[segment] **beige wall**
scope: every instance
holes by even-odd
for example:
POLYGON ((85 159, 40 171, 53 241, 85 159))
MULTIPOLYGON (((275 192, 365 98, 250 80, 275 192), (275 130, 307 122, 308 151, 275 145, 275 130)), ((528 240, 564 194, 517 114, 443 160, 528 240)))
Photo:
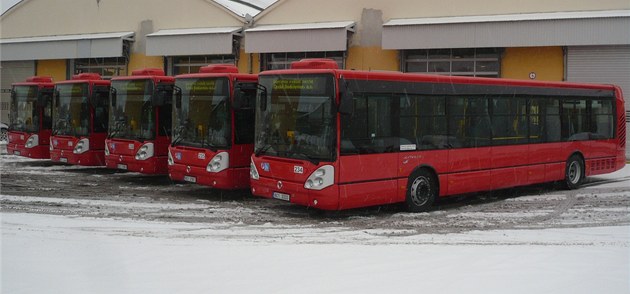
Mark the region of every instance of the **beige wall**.
POLYGON ((0 20, 1 38, 8 38, 91 33, 132 31, 136 32, 136 40, 131 51, 144 54, 144 35, 163 29, 233 26, 242 26, 243 22, 234 15, 206 0, 181 0, 177 1, 165 0, 66 0, 25 0, 16 7, 4 14, 0 20))
POLYGON ((320 0, 316 1, 308 0, 280 0, 272 9, 257 16, 256 24, 300 23, 330 21, 359 20, 362 8, 381 10, 383 14, 383 20, 387 21, 393 18, 414 18, 452 16, 509 14, 570 11, 611 10, 630 9, 630 1, 626 0, 541 0, 519 1, 491 0, 468 1, 464 0, 394 0, 390 1, 376 0, 320 0))

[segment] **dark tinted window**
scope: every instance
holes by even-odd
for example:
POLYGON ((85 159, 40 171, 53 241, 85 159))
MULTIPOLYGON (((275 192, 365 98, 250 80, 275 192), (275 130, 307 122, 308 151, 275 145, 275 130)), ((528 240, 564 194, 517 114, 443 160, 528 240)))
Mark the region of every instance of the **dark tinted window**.
POLYGON ((247 102, 247 105, 241 105, 241 109, 234 109, 235 139, 235 144, 253 144, 255 136, 255 109, 256 87, 252 87, 252 89, 245 89, 241 90, 244 95, 243 100, 247 102))

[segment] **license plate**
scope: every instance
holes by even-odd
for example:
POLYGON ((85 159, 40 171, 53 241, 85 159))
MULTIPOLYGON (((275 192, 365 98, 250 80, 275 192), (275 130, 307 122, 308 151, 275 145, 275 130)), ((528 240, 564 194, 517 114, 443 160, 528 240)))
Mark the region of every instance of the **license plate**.
POLYGON ((117 164, 117 167, 118 169, 127 170, 127 165, 123 164, 117 164))
POLYGON ((273 191, 272 198, 285 201, 290 201, 290 195, 288 194, 278 192, 274 192, 273 191))
POLYGON ((196 178, 191 176, 184 176, 184 181, 190 182, 192 183, 196 183, 196 178))
POLYGON ((69 162, 68 161, 68 159, 66 158, 60 158, 59 161, 65 163, 69 162))
POLYGON ((21 155, 20 151, 14 151, 14 155, 21 155))

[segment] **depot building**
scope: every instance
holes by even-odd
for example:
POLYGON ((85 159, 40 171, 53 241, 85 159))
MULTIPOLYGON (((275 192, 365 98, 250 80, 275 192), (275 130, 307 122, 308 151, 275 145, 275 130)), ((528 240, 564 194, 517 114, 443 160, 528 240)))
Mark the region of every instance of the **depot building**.
MULTIPOLYGON (((24 0, 1 15, 0 22, 2 32, 0 41, 2 104, 2 122, 7 122, 10 84, 34 75, 52 76, 55 81, 67 80, 74 74, 89 72, 98 73, 105 78, 128 75, 134 70, 149 67, 162 68, 169 75, 197 72, 201 66, 213 63, 236 64, 241 72, 256 73, 264 70, 288 68, 292 61, 312 57, 334 58, 340 68, 360 70, 380 70, 468 76, 554 81, 593 82, 619 85, 630 94, 630 2, 626 0, 575 1, 537 0, 515 2, 498 0, 470 1, 459 0, 399 1, 369 0, 318 0, 269 0, 264 10, 243 8, 229 0, 185 0, 179 1, 157 0, 67 0, 55 3, 44 0, 24 0)), ((625 109, 630 110, 629 98, 625 109)))

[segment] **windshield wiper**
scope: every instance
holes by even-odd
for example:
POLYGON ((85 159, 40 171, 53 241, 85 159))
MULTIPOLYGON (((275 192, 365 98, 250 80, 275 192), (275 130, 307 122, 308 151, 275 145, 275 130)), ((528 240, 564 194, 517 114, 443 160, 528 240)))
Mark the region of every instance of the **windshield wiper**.
POLYGON ((177 127, 174 133, 174 136, 171 146, 174 146, 183 140, 184 134, 188 127, 185 125, 179 125, 181 126, 177 127))
POLYGON ((266 151, 272 147, 272 145, 270 144, 266 144, 268 145, 265 145, 258 149, 254 152, 256 156, 259 156, 266 151))
POLYGON ((295 156, 299 159, 303 159, 307 160, 313 164, 316 165, 318 165, 322 159, 323 158, 320 158, 314 157, 302 152, 299 152, 285 151, 285 154, 290 154, 295 156))
POLYGON ((114 128, 113 131, 108 134, 107 138, 109 139, 113 137, 119 133, 122 129, 126 123, 127 122, 123 119, 124 120, 116 120, 114 124, 114 128))

